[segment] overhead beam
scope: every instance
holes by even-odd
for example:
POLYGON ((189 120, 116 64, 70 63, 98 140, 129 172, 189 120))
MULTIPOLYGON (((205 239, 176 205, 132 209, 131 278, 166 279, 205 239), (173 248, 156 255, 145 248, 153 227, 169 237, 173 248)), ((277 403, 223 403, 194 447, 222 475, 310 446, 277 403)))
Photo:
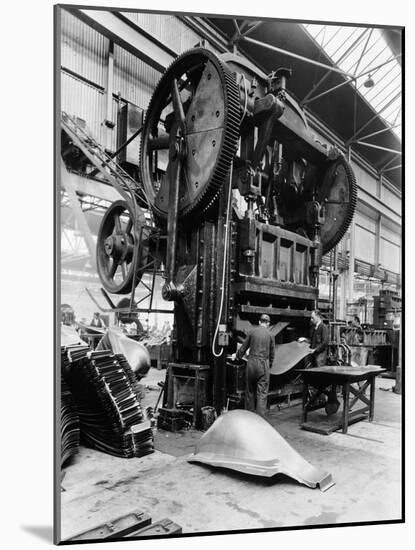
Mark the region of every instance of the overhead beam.
POLYGON ((392 167, 390 167, 382 171, 383 172, 387 172, 392 170, 397 169, 402 167, 402 164, 397 164, 399 165, 396 165, 392 167))
POLYGON ((398 56, 392 57, 381 63, 373 67, 364 70, 360 73, 354 78, 358 79, 369 74, 373 75, 376 71, 388 64, 396 60, 400 57, 401 57, 399 54, 398 56))
POLYGON ((233 45, 240 41, 241 37, 246 36, 252 32, 261 25, 262 25, 263 21, 254 21, 250 27, 248 21, 244 21, 239 27, 237 19, 233 18, 232 21, 235 28, 235 32, 229 42, 229 45, 233 45))
MULTIPOLYGON (((326 95, 347 84, 354 82, 362 77, 372 73, 384 66, 397 59, 394 57, 386 61, 371 69, 365 71, 348 79, 341 83, 321 93, 316 96, 310 97, 310 92, 301 102, 301 106, 308 104, 313 101, 326 95)), ((315 85, 314 89, 317 87, 315 85)))
POLYGON ((387 109, 400 95, 401 92, 398 92, 394 97, 373 116, 362 126, 358 129, 354 135, 350 138, 347 141, 345 145, 349 145, 362 131, 364 129, 372 123, 375 119, 379 118, 379 117, 383 111, 387 109))
POLYGON ((389 167, 392 163, 396 161, 396 159, 395 155, 392 155, 391 158, 388 154, 388 159, 386 163, 380 168, 379 167, 379 172, 383 173, 385 170, 385 168, 389 167))
POLYGON ((159 72, 163 72, 169 66, 176 56, 178 52, 175 52, 150 35, 126 17, 120 13, 101 10, 91 10, 85 9, 65 8, 73 15, 133 55, 140 59, 159 72))
MULTIPOLYGON (((195 16, 182 16, 178 15, 177 18, 183 22, 188 27, 193 30, 203 39, 207 40, 211 44, 221 53, 229 52, 228 44, 228 40, 226 39, 220 34, 217 31, 213 26, 205 21, 204 18, 195 16)), ((242 22, 241 29, 242 29, 244 25, 242 22)))
MULTIPOLYGON (((381 57, 384 52, 388 49, 386 45, 373 59, 370 59, 369 63, 366 64, 364 68, 364 70, 367 70, 369 66, 370 67, 372 63, 381 57)), ((372 46, 373 48, 373 43, 372 46)))
POLYGON ((315 65, 326 69, 330 71, 336 72, 345 76, 352 77, 353 75, 346 72, 334 66, 330 66, 325 64, 284 49, 250 38, 245 36, 241 36, 241 40, 270 50, 279 53, 286 55, 313 65, 315 65))
MULTIPOLYGON (((337 62, 338 64, 342 61, 347 58, 347 57, 354 49, 360 42, 368 30, 369 29, 365 29, 345 52, 341 56, 337 62)), ((305 103, 308 99, 320 86, 328 77, 330 75, 330 71, 326 72, 322 78, 318 81, 306 95, 301 103, 305 103)))
POLYGON ((359 141, 355 141, 355 143, 361 145, 371 148, 388 152, 398 155, 401 155, 401 151, 388 148, 373 144, 358 140, 359 141))
POLYGON ((263 21, 256 21, 258 22, 254 22, 252 26, 242 32, 242 36, 246 36, 249 34, 250 34, 256 29, 263 24, 263 21))
POLYGON ((390 127, 388 127, 383 129, 361 137, 360 140, 362 140, 378 135, 387 131, 393 130, 395 128, 399 127, 399 125, 394 125, 390 127))
POLYGON ((237 20, 234 18, 233 17, 232 22, 235 28, 236 32, 234 36, 231 41, 234 40, 241 35, 241 31, 238 24, 237 20))
MULTIPOLYGON (((119 12, 107 12, 99 10, 75 9, 64 7, 67 11, 137 57, 141 59, 160 72, 164 71, 174 59, 178 53, 167 47, 155 37, 150 35, 119 12)), ((183 21, 187 26, 205 38, 218 50, 223 53, 229 51, 226 40, 215 29, 200 17, 178 16, 179 20, 183 21)), ((326 65, 329 74, 334 68, 326 65)), ((240 27, 241 31, 245 30, 244 22, 240 27)), ((246 58, 252 61, 252 57, 244 54, 246 58)), ((326 125, 323 131, 328 132, 326 125)), ((360 163, 364 162, 359 155, 360 163)), ((253 40, 246 37, 247 42, 253 40)), ((282 49, 282 53, 290 54, 282 49)), ((257 59, 254 64, 259 65, 257 59)), ((344 74, 341 70, 337 71, 344 74)), ((363 165, 368 166, 367 162, 363 165)))
POLYGON ((365 55, 367 48, 369 42, 373 32, 373 28, 372 28, 369 33, 364 46, 354 70, 354 75, 356 75, 361 62, 364 55, 365 55))
POLYGON ((308 98, 310 99, 305 99, 301 101, 301 106, 307 105, 312 102, 330 93, 331 93, 339 88, 344 86, 349 83, 353 82, 354 79, 348 79, 335 86, 334 86, 315 96, 308 98))

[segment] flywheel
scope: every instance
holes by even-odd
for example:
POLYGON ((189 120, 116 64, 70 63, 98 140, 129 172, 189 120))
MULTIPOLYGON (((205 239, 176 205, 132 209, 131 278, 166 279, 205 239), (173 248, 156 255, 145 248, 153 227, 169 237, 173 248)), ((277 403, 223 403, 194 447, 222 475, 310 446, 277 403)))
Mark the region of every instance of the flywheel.
POLYGON ((148 239, 143 239, 143 231, 137 232, 134 213, 130 204, 123 200, 118 200, 111 204, 102 219, 98 235, 96 255, 97 259, 97 270, 104 288, 109 292, 115 294, 129 294, 142 277, 142 266, 146 265, 149 252, 149 244, 148 239))
POLYGON ((316 198, 321 204, 325 206, 325 222, 321 228, 321 239, 323 250, 323 254, 325 254, 338 244, 346 232, 352 220, 355 211, 357 199, 357 187, 355 175, 348 161, 342 155, 335 160, 330 162, 324 173, 322 185, 318 189, 316 198))
POLYGON ((166 220, 169 209, 169 185, 171 176, 169 166, 169 151, 174 140, 173 132, 175 115, 172 88, 177 84, 184 114, 184 137, 185 145, 179 180, 179 204, 178 213, 181 218, 206 211, 215 200, 229 170, 238 143, 240 116, 240 98, 237 84, 234 76, 225 63, 214 53, 204 48, 196 48, 180 55, 165 72, 158 84, 150 101, 142 132, 140 160, 142 182, 149 201, 156 215, 166 220))

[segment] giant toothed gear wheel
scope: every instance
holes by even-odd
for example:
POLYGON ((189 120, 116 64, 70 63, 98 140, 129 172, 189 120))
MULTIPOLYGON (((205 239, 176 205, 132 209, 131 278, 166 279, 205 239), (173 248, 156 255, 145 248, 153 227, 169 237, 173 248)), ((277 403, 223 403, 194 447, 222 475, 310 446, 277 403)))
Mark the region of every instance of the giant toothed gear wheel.
POLYGON ((173 81, 177 81, 185 117, 185 153, 181 168, 179 190, 179 216, 183 218, 205 212, 212 206, 227 175, 236 149, 239 136, 240 110, 240 100, 238 88, 234 75, 223 61, 212 52, 203 48, 196 48, 180 55, 165 72, 158 84, 150 101, 143 128, 141 144, 141 174, 145 192, 156 215, 163 219, 167 218, 169 207, 169 159, 170 133, 174 120, 174 113, 171 92, 173 81))
POLYGON ((323 254, 325 254, 338 244, 346 232, 352 220, 355 211, 357 199, 357 189, 356 178, 350 165, 344 157, 340 156, 329 164, 325 171, 322 185, 318 188, 316 199, 323 205, 325 205, 325 222, 321 228, 321 239, 323 250, 323 254))

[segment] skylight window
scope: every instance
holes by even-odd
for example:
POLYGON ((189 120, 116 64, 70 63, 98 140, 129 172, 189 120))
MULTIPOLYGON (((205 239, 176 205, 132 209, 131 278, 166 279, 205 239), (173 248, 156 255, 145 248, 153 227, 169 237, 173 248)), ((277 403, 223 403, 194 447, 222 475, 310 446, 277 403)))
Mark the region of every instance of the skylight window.
MULTIPOLYGON (((351 77, 356 77, 356 83, 358 91, 386 123, 390 125, 394 133, 401 139, 401 66, 386 41, 380 29, 373 28, 351 27, 344 27, 333 25, 323 25, 307 24, 303 26, 314 39, 324 50, 336 65, 351 77), (372 86, 368 86, 369 80, 373 81, 372 86)), ((324 90, 322 87, 316 94, 324 90)))

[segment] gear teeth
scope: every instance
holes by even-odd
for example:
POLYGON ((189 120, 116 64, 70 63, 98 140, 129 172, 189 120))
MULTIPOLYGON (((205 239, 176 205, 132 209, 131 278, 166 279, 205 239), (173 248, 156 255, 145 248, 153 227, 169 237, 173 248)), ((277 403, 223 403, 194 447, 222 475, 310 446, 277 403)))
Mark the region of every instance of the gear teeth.
POLYGON ((345 234, 349 227, 353 218, 355 212, 357 201, 357 184, 355 175, 351 166, 347 160, 343 157, 340 157, 337 162, 341 161, 345 169, 349 185, 349 206, 344 220, 336 234, 327 242, 323 244, 323 254, 327 253, 339 243, 345 234))
POLYGON ((236 148, 239 137, 240 113, 240 99, 238 87, 232 73, 223 61, 218 58, 220 68, 221 68, 225 85, 225 101, 227 100, 228 104, 225 121, 225 125, 226 131, 223 143, 221 154, 213 176, 209 185, 216 187, 216 191, 205 207, 204 212, 210 212, 216 201, 224 181, 228 175, 230 167, 236 148))
POLYGON ((239 137, 239 128, 241 115, 239 90, 234 75, 223 61, 214 53, 203 48, 196 48, 187 51, 177 57, 167 69, 161 78, 151 98, 143 127, 140 161, 142 181, 156 216, 165 219, 165 214, 155 209, 154 204, 155 196, 151 177, 146 168, 145 148, 143 142, 146 138, 147 131, 149 124, 155 124, 151 114, 158 104, 158 96, 163 90, 172 75, 178 75, 182 61, 189 56, 195 56, 200 55, 201 60, 205 59, 211 61, 219 72, 223 87, 225 108, 224 126, 225 130, 220 151, 211 177, 205 186, 205 190, 199 195, 195 201, 180 212, 181 219, 190 218, 199 213, 206 213, 211 210, 218 197, 221 188, 228 174, 236 150, 239 137))

